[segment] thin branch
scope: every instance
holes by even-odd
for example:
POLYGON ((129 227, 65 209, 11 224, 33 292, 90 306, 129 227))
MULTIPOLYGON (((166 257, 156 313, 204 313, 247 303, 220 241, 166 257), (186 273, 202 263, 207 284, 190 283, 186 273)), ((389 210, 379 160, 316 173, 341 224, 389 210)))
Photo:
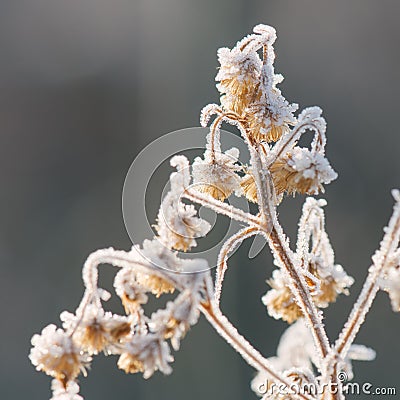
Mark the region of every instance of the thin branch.
MULTIPOLYGON (((326 357, 330 349, 330 345, 322 321, 321 312, 318 311, 313 301, 307 284, 303 276, 296 267, 293 253, 288 246, 289 245, 280 239, 284 237, 282 229, 277 219, 276 214, 275 207, 271 205, 271 199, 272 181, 264 179, 265 175, 256 167, 253 172, 257 186, 259 199, 263 199, 263 201, 259 201, 260 211, 265 217, 267 224, 270 220, 270 224, 264 225, 264 229, 265 235, 276 259, 280 260, 282 266, 289 276, 290 287, 295 299, 309 323, 310 328, 313 335, 316 347, 322 359, 326 357)), ((261 161, 258 153, 254 151, 251 154, 253 163, 257 166, 261 165, 261 161)))
POLYGON ((77 314, 79 318, 75 327, 71 335, 72 336, 83 320, 86 308, 94 301, 99 307, 101 306, 99 293, 97 284, 98 280, 98 267, 102 264, 109 264, 115 267, 121 268, 128 267, 132 267, 141 272, 153 274, 163 279, 181 291, 184 289, 178 279, 174 279, 173 275, 165 272, 161 272, 159 268, 151 266, 131 256, 128 252, 121 250, 116 250, 112 248, 108 248, 106 249, 100 249, 90 254, 84 264, 82 272, 83 281, 85 286, 85 291, 81 301, 77 309, 77 314))
POLYGON ((315 132, 315 138, 313 141, 312 151, 315 152, 320 151, 325 146, 326 140, 325 133, 321 130, 319 126, 311 121, 306 122, 298 125, 293 129, 281 138, 281 139, 274 147, 272 151, 270 159, 268 161, 268 166, 272 165, 282 154, 291 149, 300 138, 306 129, 311 130, 315 132))
POLYGON ((335 349, 342 358, 345 357, 359 330, 364 321, 367 314, 379 289, 379 279, 387 268, 391 265, 393 258, 399 244, 400 232, 400 199, 397 197, 393 212, 391 217, 379 250, 373 257, 373 264, 369 270, 369 274, 365 282, 362 290, 338 339, 335 344, 335 349))
POLYGON ((221 249, 219 253, 217 265, 215 285, 215 300, 218 305, 219 303, 222 290, 222 286, 226 270, 228 266, 227 263, 227 259, 230 253, 247 238, 251 237, 259 232, 258 228, 252 227, 246 227, 239 231, 225 242, 221 249))
POLYGON ((216 151, 220 152, 219 139, 219 132, 221 124, 223 120, 223 116, 218 116, 213 122, 210 128, 210 132, 211 152, 211 157, 212 163, 215 163, 215 158, 216 160, 215 153, 216 151), (217 145, 216 147, 216 143, 217 141, 217 145))
POLYGON ((197 191, 189 189, 186 189, 182 196, 194 202, 209 208, 220 214, 225 215, 235 220, 246 223, 246 224, 258 227, 261 227, 261 222, 258 217, 234 207, 228 204, 215 199, 211 195, 203 194, 197 191))
MULTIPOLYGON (((247 363, 258 371, 268 375, 278 382, 284 385, 284 387, 289 388, 292 386, 292 382, 290 382, 280 374, 274 371, 273 367, 268 360, 263 357, 257 350, 253 348, 250 344, 237 330, 213 303, 211 301, 207 302, 202 302, 201 309, 202 312, 221 337, 239 353, 247 363)), ((297 396, 293 395, 294 398, 298 397, 299 398, 309 400, 314 398, 304 394, 298 394, 297 396)))
POLYGON ((323 325, 322 318, 322 313, 316 308, 304 277, 295 266, 293 259, 293 254, 288 248, 287 244, 282 242, 281 237, 282 233, 279 234, 275 226, 267 237, 270 246, 275 256, 280 262, 283 268, 288 274, 291 290, 296 301, 300 307, 307 321, 312 333, 316 347, 322 359, 326 357, 330 350, 330 344, 323 325))

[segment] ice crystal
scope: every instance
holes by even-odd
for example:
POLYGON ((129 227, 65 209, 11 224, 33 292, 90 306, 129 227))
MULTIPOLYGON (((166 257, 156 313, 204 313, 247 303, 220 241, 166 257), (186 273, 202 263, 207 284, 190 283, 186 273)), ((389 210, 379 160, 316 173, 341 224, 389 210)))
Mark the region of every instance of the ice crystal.
POLYGON ((398 312, 400 311, 400 268, 391 268, 386 274, 386 276, 380 280, 380 285, 382 289, 388 292, 390 298, 393 311, 398 312))
POLYGON ((83 400, 83 396, 82 398, 78 393, 79 393, 79 386, 76 382, 72 381, 68 382, 67 386, 65 387, 57 380, 53 380, 51 385, 52 389, 53 397, 49 400, 83 400))

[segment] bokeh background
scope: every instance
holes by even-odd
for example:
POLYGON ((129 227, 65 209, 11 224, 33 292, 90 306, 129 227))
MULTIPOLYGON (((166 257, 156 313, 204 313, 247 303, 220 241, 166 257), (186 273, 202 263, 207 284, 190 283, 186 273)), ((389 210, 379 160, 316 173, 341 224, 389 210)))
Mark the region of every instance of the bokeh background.
MULTIPOLYGON (((60 311, 76 307, 83 289, 79 271, 84 260, 91 250, 111 245, 127 249, 131 246, 121 216, 121 193, 125 175, 135 156, 144 146, 164 133, 198 124, 199 111, 206 103, 219 101, 214 82, 217 67, 216 50, 222 46, 231 46, 260 22, 275 26, 278 32, 276 69, 287 78, 281 87, 287 99, 305 106, 320 104, 328 121, 328 155, 340 178, 327 188, 327 226, 336 251, 336 258, 356 280, 350 298, 343 297, 326 312, 326 324, 330 337, 335 338, 363 282, 372 254, 378 246, 393 203, 389 189, 399 186, 399 150, 398 117, 400 82, 399 71, 399 2, 392 0, 281 1, 227 0, 112 0, 0 0, 0 158, 1 162, 0 297, 2 306, 0 379, 1 399, 49 399, 49 377, 35 372, 28 359, 31 335, 50 322, 57 322, 60 311)), ((115 359, 98 357, 87 379, 82 379, 82 393, 86 399, 179 400, 222 399, 237 400, 257 398, 248 388, 253 372, 202 319, 183 342, 170 378, 157 374, 148 381, 124 374, 115 367, 115 359)), ((265 280, 274 268, 267 251, 251 262, 247 261, 247 243, 232 257, 222 306, 230 318, 266 356, 273 356, 285 324, 268 318, 259 297, 267 290, 265 280)), ((391 309, 386 293, 380 293, 356 342, 372 346, 379 355, 374 363, 355 362, 356 380, 379 386, 398 386, 400 318, 391 309)), ((302 198, 288 199, 280 208, 280 218, 293 239, 302 198)), ((111 280, 111 270, 104 267, 105 284, 111 280)))

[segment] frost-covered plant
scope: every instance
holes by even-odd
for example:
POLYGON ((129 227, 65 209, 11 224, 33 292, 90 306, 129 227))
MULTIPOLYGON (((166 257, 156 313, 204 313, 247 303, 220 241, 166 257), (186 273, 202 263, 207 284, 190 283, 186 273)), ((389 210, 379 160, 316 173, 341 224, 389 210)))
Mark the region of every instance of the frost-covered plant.
POLYGON ((286 195, 304 194, 316 195, 337 176, 325 156, 326 124, 318 107, 306 108, 295 118, 296 105, 288 103, 276 86, 283 78, 273 72, 275 30, 269 26, 257 25, 253 33, 237 43, 232 49, 224 48, 218 51, 220 68, 216 78, 221 96, 220 105, 212 104, 205 107, 201 115, 201 125, 206 126, 214 115, 203 158, 196 158, 191 166, 184 156, 174 156, 170 164, 178 170, 170 175, 171 189, 162 202, 156 224, 157 236, 126 252, 110 248, 96 251, 89 256, 83 267, 84 295, 75 313, 61 313, 62 329, 50 324, 33 337, 30 358, 36 368, 53 377, 53 400, 80 400, 77 376, 85 374, 93 357, 99 353, 119 356, 117 366, 127 373, 141 372, 146 379, 158 370, 165 374, 171 374, 172 350, 179 350, 180 342, 202 313, 216 330, 258 373, 251 384, 254 391, 265 399, 344 399, 339 373, 345 371, 349 379, 353 377, 351 360, 373 360, 374 350, 353 343, 378 290, 388 291, 394 312, 400 310, 400 194, 394 190, 395 207, 379 249, 372 258, 372 264, 363 288, 337 340, 333 343, 328 339, 323 322, 323 310, 341 294, 347 294, 353 280, 335 260, 324 223, 325 200, 306 198, 300 219, 296 249, 292 249, 278 221, 277 207, 286 195), (260 234, 266 238, 274 258, 276 267, 268 281, 270 288, 262 299, 270 316, 292 324, 282 336, 276 356, 265 358, 242 336, 223 314, 219 305, 229 255, 247 238, 260 234), (186 251, 196 245, 196 239, 207 234, 210 225, 198 216, 195 206, 184 203, 183 199, 209 208, 245 225, 222 245, 217 262, 216 277, 213 282, 206 260, 179 258, 177 250, 186 251), (117 315, 104 311, 103 304, 111 295, 98 286, 98 266, 104 263, 120 268, 114 279, 115 291, 126 311, 126 315, 117 315), (250 151, 250 166, 239 165, 239 150, 221 151, 220 128, 223 122, 236 126, 250 151), (147 316, 143 308, 151 293, 157 297, 176 290, 180 293, 163 308, 147 316), (250 214, 223 202, 232 195, 243 196, 258 204, 258 214, 250 214), (309 389, 290 394, 270 391, 274 383, 289 388, 306 384, 309 389), (310 148, 298 147, 299 138, 309 130, 314 134, 310 148))

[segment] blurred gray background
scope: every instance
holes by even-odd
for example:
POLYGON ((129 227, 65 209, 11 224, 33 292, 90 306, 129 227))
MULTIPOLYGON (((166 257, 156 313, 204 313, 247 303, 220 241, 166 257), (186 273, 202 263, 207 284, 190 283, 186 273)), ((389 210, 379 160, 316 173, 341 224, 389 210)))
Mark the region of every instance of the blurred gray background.
MULTIPOLYGON (((48 400, 50 378, 35 372, 28 359, 30 337, 48 323, 57 322, 60 311, 75 309, 82 293, 81 266, 89 251, 109 245, 127 249, 131 246, 121 217, 121 191, 125 175, 136 154, 147 144, 164 133, 198 124, 199 111, 206 103, 219 101, 214 80, 217 65, 216 51, 220 46, 232 46, 258 23, 272 24, 278 31, 276 70, 287 78, 281 87, 288 100, 304 106, 321 105, 328 122, 328 157, 341 177, 327 188, 327 225, 338 260, 356 280, 350 298, 341 297, 325 314, 330 337, 335 338, 358 292, 392 209, 391 187, 399 187, 399 143, 398 124, 399 92, 399 2, 394 0, 313 1, 177 0, 48 0, 0 1, 0 86, 1 178, 0 271, 2 315, 0 377, 1 399, 48 400)), ((158 374, 148 381, 118 371, 113 358, 97 357, 87 380, 82 378, 82 393, 87 400, 126 399, 155 400, 256 399, 248 386, 254 371, 218 337, 204 319, 188 335, 176 357, 173 376, 165 377, 158 374)), ((272 356, 286 324, 268 318, 259 297, 267 290, 265 280, 273 270, 271 259, 266 251, 250 263, 247 259, 248 242, 231 258, 223 302, 224 309, 233 322, 267 356, 272 356)), ((386 294, 380 293, 356 342, 372 346, 379 355, 374 363, 355 363, 356 380, 379 386, 398 386, 400 316, 393 313, 386 294)), ((302 198, 288 199, 278 210, 288 233, 294 238, 302 198)), ((111 268, 104 267, 106 284, 111 278, 111 268)))

